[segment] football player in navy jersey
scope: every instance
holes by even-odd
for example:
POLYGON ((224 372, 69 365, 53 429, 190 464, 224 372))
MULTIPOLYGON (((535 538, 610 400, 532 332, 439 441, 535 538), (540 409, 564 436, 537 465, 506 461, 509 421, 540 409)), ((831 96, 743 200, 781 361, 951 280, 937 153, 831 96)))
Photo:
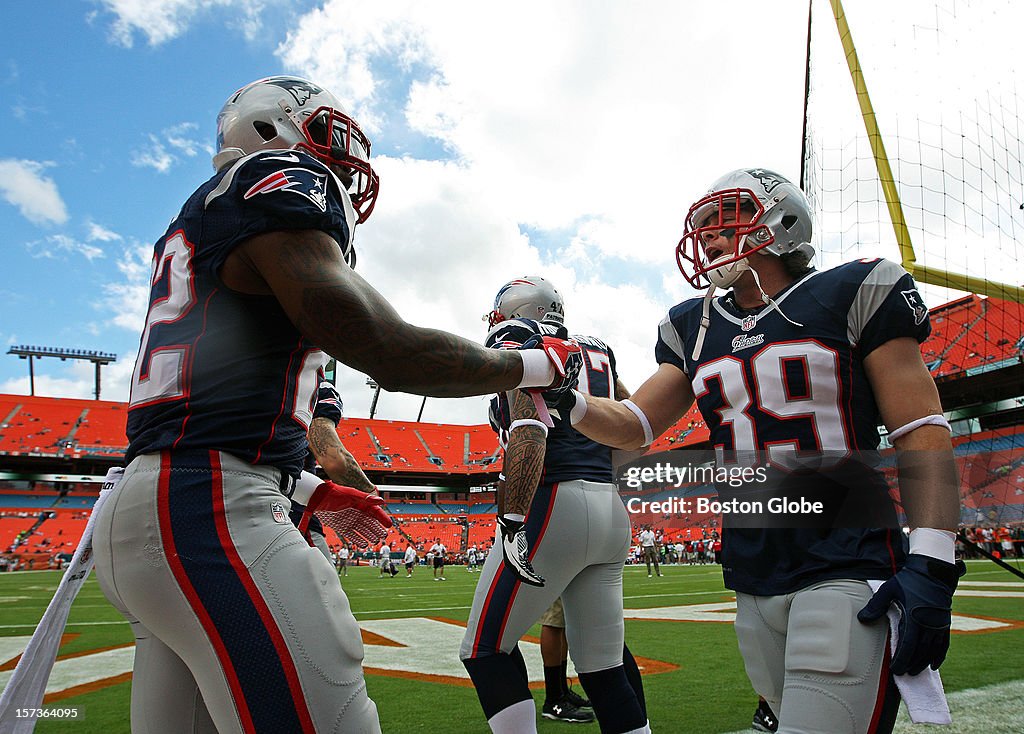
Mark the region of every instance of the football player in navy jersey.
POLYGON ((954 533, 959 521, 958 480, 952 456, 949 426, 917 345, 929 334, 928 313, 910 275, 895 263, 879 259, 859 260, 823 272, 810 269, 811 214, 802 192, 779 174, 765 169, 744 169, 725 175, 690 209, 676 259, 692 286, 709 288, 706 296, 678 303, 660 325, 655 353, 660 367, 625 403, 576 393, 552 397, 579 431, 597 441, 622 448, 646 447, 684 414, 695 399, 722 457, 763 454, 774 468, 811 451, 826 459, 871 454, 880 444, 878 425, 883 422, 898 451, 900 493, 911 531, 908 554, 880 471, 852 461, 838 465, 834 478, 851 465, 858 477, 853 486, 825 485, 886 504, 889 527, 746 527, 725 515, 722 554, 724 581, 737 595, 736 631, 750 681, 778 715, 780 732, 858 733, 891 730, 899 699, 891 675, 914 674, 942 663, 948 647, 952 597, 960 570, 954 563, 954 533), (890 659, 885 615, 892 603, 903 612, 895 654, 890 659))
MULTIPOLYGON (((568 647, 580 679, 604 732, 649 732, 641 680, 634 660, 624 645, 622 573, 631 538, 629 519, 614 482, 611 451, 573 430, 565 416, 552 413, 553 427, 546 427, 531 396, 518 389, 493 398, 490 415, 504 449, 503 476, 499 484, 497 552, 489 553, 479 578, 460 655, 475 687, 491 731, 502 734, 536 731, 536 714, 518 641, 560 595, 563 602, 568 647)), ((496 350, 515 349, 539 335, 565 335, 562 298, 547 280, 533 276, 513 280, 499 290, 489 320, 491 328, 485 343, 496 350)), ((600 338, 576 335, 572 338, 583 347, 584 363, 579 376, 579 390, 609 399, 629 396, 617 375, 614 353, 600 338)), ((578 702, 567 694, 559 700, 546 702, 543 712, 546 717, 569 721, 586 721, 593 717, 578 710, 578 702)))
MULTIPOLYGON (((282 76, 260 79, 233 93, 219 113, 213 177, 198 187, 154 246, 149 309, 133 376, 127 424, 127 471, 95 523, 96 568, 104 593, 132 623, 136 639, 131 718, 133 731, 308 732, 319 731, 378 732, 379 721, 362 676, 360 632, 327 560, 307 544, 285 509, 307 453, 306 435, 324 352, 369 375, 385 389, 437 396, 461 396, 560 383, 579 359, 578 347, 560 338, 519 353, 494 351, 444 332, 410 325, 354 271, 353 229, 369 217, 377 200, 378 178, 369 162, 369 141, 332 94, 306 79, 282 76)), ((325 482, 312 490, 309 506, 387 522, 380 498, 325 482)))

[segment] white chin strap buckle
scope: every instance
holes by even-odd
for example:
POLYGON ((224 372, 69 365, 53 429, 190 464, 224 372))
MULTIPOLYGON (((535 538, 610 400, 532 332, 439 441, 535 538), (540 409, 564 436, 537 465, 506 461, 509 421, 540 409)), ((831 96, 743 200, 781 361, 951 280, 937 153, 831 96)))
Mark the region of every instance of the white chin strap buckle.
MULTIPOLYGON (((719 288, 725 289, 729 287, 745 272, 750 269, 747 259, 744 258, 731 263, 709 268, 706 273, 708 278, 712 284, 719 288)), ((735 255, 725 255, 711 262, 712 267, 716 261, 731 259, 735 255)))

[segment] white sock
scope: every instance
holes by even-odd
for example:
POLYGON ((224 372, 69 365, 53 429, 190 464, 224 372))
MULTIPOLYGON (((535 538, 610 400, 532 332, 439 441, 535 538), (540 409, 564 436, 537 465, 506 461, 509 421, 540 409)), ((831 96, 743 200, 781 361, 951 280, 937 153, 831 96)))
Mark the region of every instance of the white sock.
POLYGON ((493 734, 536 734, 536 710, 533 698, 516 703, 500 711, 487 721, 493 734))

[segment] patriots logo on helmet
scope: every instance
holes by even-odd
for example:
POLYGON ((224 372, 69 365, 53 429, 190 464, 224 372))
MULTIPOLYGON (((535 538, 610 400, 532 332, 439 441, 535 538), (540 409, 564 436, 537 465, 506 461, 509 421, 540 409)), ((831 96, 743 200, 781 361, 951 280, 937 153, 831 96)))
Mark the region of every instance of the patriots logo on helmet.
POLYGON ((906 302, 913 312, 915 325, 919 325, 927 318, 928 310, 917 290, 913 290, 901 291, 901 294, 906 302))
POLYGON ((753 169, 748 171, 749 174, 758 180, 766 192, 770 194, 777 186, 781 185, 784 181, 779 175, 771 171, 764 169, 753 169))
POLYGON ((250 188, 243 196, 247 200, 258 195, 272 193, 278 191, 284 191, 299 194, 313 203, 323 212, 327 207, 327 199, 326 192, 327 174, 319 174, 304 168, 287 168, 275 172, 266 176, 250 188))
POLYGON ((298 105, 302 106, 314 95, 324 92, 321 88, 305 80, 292 77, 271 77, 262 81, 282 88, 289 92, 295 99, 298 105))

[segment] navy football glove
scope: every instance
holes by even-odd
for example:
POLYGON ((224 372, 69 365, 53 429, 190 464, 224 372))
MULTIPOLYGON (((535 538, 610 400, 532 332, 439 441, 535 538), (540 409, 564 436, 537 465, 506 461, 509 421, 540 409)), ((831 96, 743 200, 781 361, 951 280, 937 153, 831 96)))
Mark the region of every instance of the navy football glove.
POLYGON ((870 623, 886 616, 890 604, 895 604, 901 613, 898 629, 898 641, 891 664, 892 675, 916 675, 930 665, 932 669, 937 669, 945 659, 949 644, 952 597, 959 579, 966 571, 963 561, 952 564, 922 554, 910 554, 903 568, 881 586, 858 614, 858 620, 863 623, 870 623))

